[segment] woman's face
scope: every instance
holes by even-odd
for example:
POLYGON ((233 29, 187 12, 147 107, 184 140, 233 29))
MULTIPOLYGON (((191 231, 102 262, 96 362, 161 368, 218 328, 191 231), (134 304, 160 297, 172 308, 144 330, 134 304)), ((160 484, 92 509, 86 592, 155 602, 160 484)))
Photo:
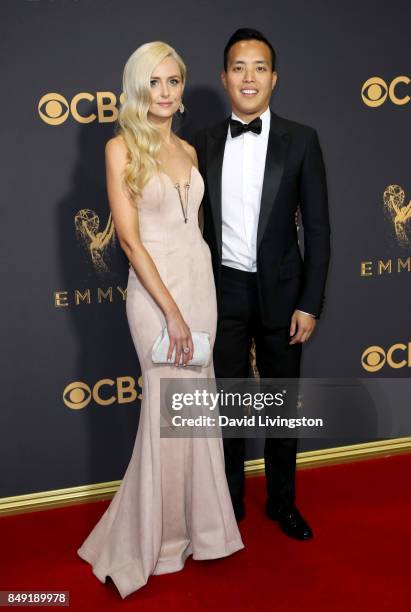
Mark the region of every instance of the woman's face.
POLYGON ((167 57, 156 67, 151 75, 150 82, 151 102, 148 113, 152 118, 163 119, 170 118, 178 109, 181 103, 184 86, 179 66, 176 60, 171 57, 167 57))

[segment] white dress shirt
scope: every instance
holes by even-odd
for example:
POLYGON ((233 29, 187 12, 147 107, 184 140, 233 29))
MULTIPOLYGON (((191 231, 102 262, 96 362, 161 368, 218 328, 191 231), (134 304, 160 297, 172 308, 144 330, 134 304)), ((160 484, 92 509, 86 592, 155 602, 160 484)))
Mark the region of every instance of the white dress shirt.
MULTIPOLYGON (((228 126, 222 171, 222 264, 226 266, 249 272, 257 272, 257 231, 260 208, 271 116, 270 108, 261 114, 262 130, 260 134, 249 131, 234 138, 231 135, 230 126, 228 126)), ((232 112, 232 119, 246 123, 232 112)))
MULTIPOLYGON (((231 267, 250 272, 256 272, 256 253, 257 229, 260 207, 271 115, 269 107, 261 116, 262 124, 261 135, 250 131, 233 138, 229 126, 227 134, 222 171, 222 264, 231 267)), ((232 118, 243 123, 241 119, 232 112, 232 118)))

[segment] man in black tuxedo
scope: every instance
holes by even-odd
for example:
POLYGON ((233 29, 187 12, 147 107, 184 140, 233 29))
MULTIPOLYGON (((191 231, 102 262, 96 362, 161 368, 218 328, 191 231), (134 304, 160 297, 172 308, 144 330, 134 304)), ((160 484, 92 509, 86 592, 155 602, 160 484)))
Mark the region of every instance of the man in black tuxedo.
MULTIPOLYGON (((277 78, 274 49, 264 35, 253 29, 239 29, 232 35, 224 50, 224 70, 221 77, 232 106, 232 115, 220 123, 197 133, 194 142, 206 188, 203 203, 204 225, 203 235, 210 248, 217 292, 218 324, 213 358, 216 378, 247 378, 249 370, 249 353, 253 337, 255 342, 257 367, 261 378, 299 378, 302 344, 311 337, 322 309, 330 252, 330 234, 325 170, 317 134, 313 128, 281 118, 270 110, 269 103, 277 78), (295 217, 299 205, 304 229, 304 261, 300 255, 295 217)), ((277 521, 286 534, 297 539, 312 538, 312 530, 295 506, 295 470, 297 438, 267 438, 264 451, 267 491, 266 516, 277 521)), ((244 475, 245 439, 224 438, 224 447, 227 479, 237 520, 244 518, 244 475)))

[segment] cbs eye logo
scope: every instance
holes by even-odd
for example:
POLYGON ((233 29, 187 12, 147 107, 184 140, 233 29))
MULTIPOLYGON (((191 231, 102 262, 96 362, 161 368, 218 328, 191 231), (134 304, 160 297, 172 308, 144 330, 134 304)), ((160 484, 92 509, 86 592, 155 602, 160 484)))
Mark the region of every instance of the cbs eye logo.
POLYGON ((404 88, 400 88, 397 90, 398 85, 410 85, 410 78, 406 76, 398 76, 392 80, 390 84, 387 84, 381 77, 372 77, 369 79, 362 85, 361 94, 363 102, 368 106, 374 108, 381 106, 386 101, 388 97, 394 104, 402 106, 410 101, 410 95, 404 95, 404 88))
MULTIPOLYGON (((42 96, 38 104, 38 112, 41 119, 46 123, 54 126, 63 124, 67 119, 70 114, 75 121, 85 124, 93 122, 97 120, 100 123, 113 122, 118 118, 117 97, 113 92, 106 91, 104 92, 98 92, 94 95, 87 92, 83 92, 76 94, 69 102, 65 97, 58 93, 48 93, 42 96), (96 110, 97 114, 94 111, 90 113, 90 107, 96 110)), ((122 93, 119 99, 120 105, 124 100, 124 94, 122 93)))
POLYGON ((385 364, 394 369, 402 368, 407 366, 411 368, 411 341, 407 345, 402 343, 397 343, 393 345, 386 351, 381 346, 371 346, 365 349, 361 357, 361 364, 364 369, 369 372, 376 372, 382 369, 385 364))
MULTIPOLYGON (((116 380, 108 379, 102 379, 98 381, 91 387, 85 383, 80 381, 76 381, 71 383, 65 387, 62 397, 66 406, 72 409, 77 410, 84 408, 89 404, 91 400, 100 405, 106 406, 116 402, 120 404, 133 402, 137 397, 141 399, 141 395, 136 392, 136 380, 128 375, 123 377, 117 377, 116 380)), ((137 381, 141 388, 142 377, 140 376, 137 381)))

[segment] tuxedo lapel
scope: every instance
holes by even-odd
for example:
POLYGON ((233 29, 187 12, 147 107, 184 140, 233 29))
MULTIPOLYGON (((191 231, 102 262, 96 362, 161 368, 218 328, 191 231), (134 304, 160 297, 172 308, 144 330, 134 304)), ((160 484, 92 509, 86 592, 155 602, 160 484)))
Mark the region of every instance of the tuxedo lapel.
POLYGON ((213 217, 220 260, 222 253, 222 205, 221 201, 222 195, 221 191, 222 177, 222 170, 225 146, 228 127, 228 119, 222 122, 210 130, 207 145, 207 161, 206 165, 207 171, 207 180, 209 199, 213 217))
POLYGON ((268 221, 270 215, 273 209, 284 169, 285 160, 288 144, 288 135, 280 126, 277 116, 271 111, 270 131, 268 141, 266 159, 260 208, 257 232, 257 251, 261 243, 268 221))

